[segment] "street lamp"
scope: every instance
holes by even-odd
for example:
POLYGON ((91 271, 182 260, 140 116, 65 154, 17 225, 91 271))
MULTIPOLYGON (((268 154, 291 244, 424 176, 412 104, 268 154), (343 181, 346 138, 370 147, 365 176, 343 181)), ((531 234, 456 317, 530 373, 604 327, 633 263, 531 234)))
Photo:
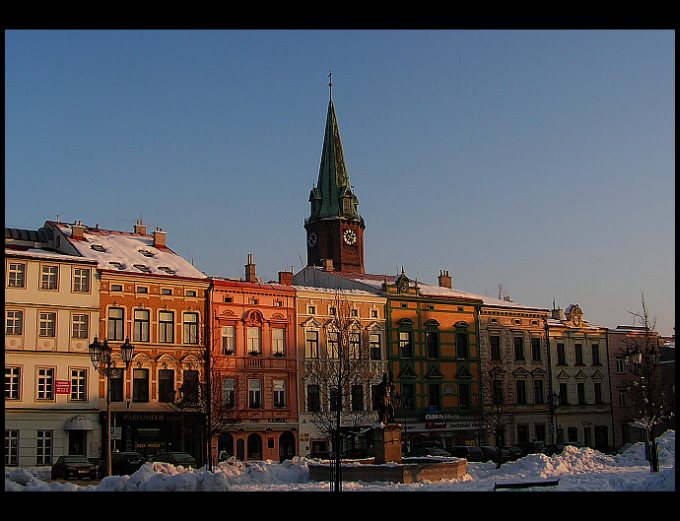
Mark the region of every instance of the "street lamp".
POLYGON ((176 403, 180 410, 181 435, 180 438, 180 451, 185 453, 184 442, 185 435, 184 432, 184 418, 185 396, 185 391, 187 390, 187 387, 184 382, 177 390, 173 389, 171 392, 173 403, 178 392, 180 395, 180 401, 176 403))
POLYGON ((552 417, 553 425, 553 443, 555 444, 559 443, 558 434, 557 409, 560 404, 561 397, 559 393, 553 392, 550 398, 551 413, 552 417))
MULTIPOLYGON (((101 344, 95 335, 93 343, 89 345, 89 354, 94 368, 102 375, 106 377, 106 426, 105 433, 106 467, 106 476, 112 475, 111 439, 110 382, 110 378, 121 376, 123 369, 115 367, 115 363, 112 359, 112 348, 108 345, 107 338, 101 344)), ((127 337, 121 347, 121 354, 127 370, 132 359, 134 347, 127 337)))

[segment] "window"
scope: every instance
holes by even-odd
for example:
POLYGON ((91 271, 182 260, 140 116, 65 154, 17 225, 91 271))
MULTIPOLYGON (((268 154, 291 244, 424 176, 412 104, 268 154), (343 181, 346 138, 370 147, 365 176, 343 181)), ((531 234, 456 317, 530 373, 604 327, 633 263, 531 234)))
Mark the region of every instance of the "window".
POLYGON ((39 337, 56 337, 56 312, 39 312, 39 337))
POLYGON ((307 387, 307 412, 318 412, 321 410, 320 405, 320 390, 318 385, 314 384, 309 384, 307 387))
POLYGON ((567 432, 567 437, 569 442, 576 443, 578 442, 578 431, 577 427, 568 427, 567 432))
POLYGON ((319 349, 319 331, 305 331, 305 358, 318 358, 319 354, 318 347, 319 349))
POLYGON ((89 292, 90 284, 90 269, 74 268, 73 273, 73 292, 89 292))
POLYGON ((5 465, 19 465, 19 430, 9 430, 5 429, 5 465))
POLYGON ((427 358, 438 358, 439 354, 439 333, 436 331, 426 331, 426 336, 427 358))
POLYGON ((89 315, 85 314, 74 314, 72 318, 72 338, 76 338, 87 339, 89 336, 89 315))
POLYGON ((578 405, 584 405, 586 404, 585 393, 585 384, 583 383, 578 383, 577 385, 578 401, 578 405))
POLYGON ((261 354, 261 327, 248 327, 247 330, 248 354, 261 354))
POLYGON ((6 310, 6 335, 21 335, 23 332, 23 311, 17 310, 6 310))
POLYGON ((597 366, 601 365, 600 358, 599 345, 597 344, 593 344, 591 345, 592 353, 592 365, 597 366))
POLYGON ((161 295, 167 296, 168 295, 172 295, 172 289, 168 288, 162 288, 161 291, 161 295))
POLYGON ((76 368, 70 370, 70 378, 71 384, 70 401, 87 401, 87 369, 74 369, 76 368))
POLYGON ((490 338, 490 354, 492 360, 499 360, 501 359, 500 336, 496 335, 492 335, 490 338))
POLYGON ((37 430, 36 447, 36 465, 52 465, 53 441, 53 434, 51 430, 37 430))
POLYGON ((195 290, 187 290, 186 292, 186 296, 189 297, 196 297, 197 295, 197 291, 195 290))
POLYGON ((575 345, 575 356, 576 360, 575 365, 584 365, 583 359, 583 355, 582 344, 578 343, 576 344, 575 345))
POLYGON ((526 385, 526 380, 516 380, 516 396, 517 404, 522 405, 527 404, 526 385))
POLYGON ((174 384, 175 386, 174 370, 168 369, 160 369, 158 377, 158 402, 173 402, 175 397, 175 391, 174 384))
POLYGON ((364 410, 364 390, 362 385, 352 385, 351 390, 351 407, 353 412, 359 412, 364 410))
POLYGON ((10 262, 9 264, 7 276, 7 287, 18 287, 23 288, 25 285, 25 263, 20 263, 10 262))
POLYGON ((235 355, 235 326, 222 326, 221 330, 222 340, 222 354, 229 355, 235 355))
POLYGON ((625 390, 619 390, 618 392, 619 406, 622 407, 627 407, 627 391, 625 390))
POLYGON ((594 394, 595 404, 601 404, 603 403, 602 398, 602 384, 600 383, 594 383, 594 394))
POLYGON ((370 360, 381 360, 381 335, 378 333, 369 333, 369 342, 370 360))
POLYGON ((349 357, 352 359, 360 359, 361 334, 357 332, 352 332, 349 336, 349 357))
POLYGON ((272 351, 274 356, 284 356, 285 352, 285 329, 279 328, 272 328, 272 351))
POLYGON ((235 400, 236 383, 235 379, 222 379, 222 401, 223 405, 227 408, 233 409, 236 405, 235 400))
POLYGON ((336 308, 332 306, 330 306, 329 309, 329 315, 334 316, 336 315, 336 308))
POLYGON ((174 312, 170 311, 159 311, 159 342, 164 343, 174 343, 174 312))
POLYGON ((249 300, 249 304, 252 305, 258 305, 259 303, 259 299, 255 298, 250 298, 249 300))
POLYGON ((399 356, 403 358, 412 358, 412 331, 399 331, 399 356))
POLYGON ((330 411, 334 412, 342 409, 342 396, 337 387, 332 387, 330 390, 329 400, 330 398, 330 411))
POLYGON ((544 389, 543 380, 534 380, 533 385, 534 383, 534 404, 544 404, 544 389))
POLYGON ((43 265, 41 271, 41 284, 40 288, 50 290, 56 290, 58 281, 58 266, 48 265, 43 265))
POLYGON ((184 313, 183 336, 185 344, 198 344, 198 313, 184 313))
POLYGON ((248 379, 249 407, 256 409, 261 407, 261 383, 259 379, 248 379))
POLYGON ((560 401, 559 405, 569 405, 568 396, 568 384, 566 383, 560 383, 559 386, 560 390, 559 393, 560 401))
POLYGON ((5 366, 5 400, 20 400, 21 373, 21 367, 11 367, 5 366))
POLYGON ((136 368, 138 369, 133 369, 133 394, 132 398, 133 402, 149 402, 149 373, 148 369, 136 368))
POLYGON ((285 380, 273 380, 274 406, 276 408, 282 408, 286 407, 286 406, 285 380))
POLYGON ((531 340, 532 360, 535 361, 541 361, 541 343, 540 338, 532 337, 531 340))
POLYGON ((515 361, 520 361, 524 360, 524 352, 523 337, 513 337, 515 361))
POLYGON ((456 348, 457 358, 462 359, 469 359, 468 333, 455 333, 456 348))
POLYGON ((195 370, 184 370, 182 376, 183 380, 181 388, 182 390, 182 400, 187 403, 192 404, 198 403, 199 399, 199 373, 195 370))
POLYGON ((124 372, 122 370, 120 373, 109 378, 109 384, 110 402, 122 402, 124 397, 123 396, 123 376, 124 372))
POLYGON ((566 360, 565 345, 562 343, 557 343, 557 365, 566 365, 566 360))
POLYGON ((536 440, 546 442, 546 426, 543 424, 535 424, 534 426, 535 432, 535 436, 536 440))
POLYGON ((376 319, 378 318, 378 310, 374 309, 371 309, 370 312, 370 317, 376 319))
POLYGON ((616 357, 616 372, 619 373, 623 373, 626 371, 625 362, 624 358, 620 357, 616 357))
POLYGON ((120 284, 111 284, 110 289, 110 291, 114 292, 118 292, 123 290, 123 286, 120 284))
POLYGON ((530 441, 529 432, 529 426, 526 424, 517 424, 517 439, 519 443, 526 443, 530 441))
POLYGON ((150 311, 146 309, 135 309, 134 312, 133 337, 133 341, 138 342, 149 342, 150 320, 150 311))
POLYGON ((460 383, 462 384, 458 384, 459 390, 459 408, 462 410, 469 410, 471 403, 471 397, 470 384, 460 383))
POLYGON ((151 269, 147 266, 143 264, 133 264, 133 267, 140 271, 144 273, 151 273, 151 269))
POLYGON ((493 384, 492 405, 503 405, 503 388, 501 379, 497 378, 493 380, 493 384))
POLYGON ((429 399, 428 404, 430 407, 439 408, 441 403, 440 396, 440 384, 428 384, 428 397, 429 399))
POLYGON ((359 310, 355 308, 354 307, 351 311, 351 316, 357 318, 359 317, 359 310))
POLYGON ((316 306, 310 305, 308 306, 307 307, 307 313, 310 314, 315 314, 316 312, 316 306))
POLYGON ((148 287, 143 286, 139 286, 136 288, 136 292, 142 294, 148 294, 148 287))
POLYGON ((411 411, 415 409, 415 385, 408 383, 402 383, 401 386, 403 405, 402 405, 405 410, 411 411))
POLYGON ((328 332, 328 351, 327 356, 336 360, 339 356, 339 341, 337 332, 328 332))
POLYGON ((54 400, 54 368, 39 367, 37 370, 38 371, 37 382, 37 400, 54 400))
POLYGON ((108 332, 107 336, 109 340, 123 340, 124 322, 124 310, 121 308, 110 308, 108 312, 108 332))
MULTIPOLYGON (((117 269, 121 271, 125 270, 127 267, 126 265, 120 262, 114 261, 110 261, 109 263, 117 269)), ((117 291, 122 291, 122 285, 120 289, 117 291)), ((112 285, 112 287, 115 286, 120 286, 118 285, 112 285)))

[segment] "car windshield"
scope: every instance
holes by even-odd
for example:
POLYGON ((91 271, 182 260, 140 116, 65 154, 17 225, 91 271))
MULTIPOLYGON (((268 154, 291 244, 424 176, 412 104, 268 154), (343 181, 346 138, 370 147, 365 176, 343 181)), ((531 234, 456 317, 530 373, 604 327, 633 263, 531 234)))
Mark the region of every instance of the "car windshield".
POLYGON ((64 459, 65 463, 83 463, 88 464, 90 463, 86 457, 85 456, 77 455, 72 455, 68 456, 65 456, 64 459))

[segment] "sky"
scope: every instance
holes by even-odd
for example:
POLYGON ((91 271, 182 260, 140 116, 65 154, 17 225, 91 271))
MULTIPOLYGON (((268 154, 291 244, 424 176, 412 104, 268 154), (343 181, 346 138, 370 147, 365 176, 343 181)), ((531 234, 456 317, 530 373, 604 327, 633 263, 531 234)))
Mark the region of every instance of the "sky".
MULTIPOLYGON (((343 482, 343 492, 493 492, 495 484, 560 481, 555 485, 503 492, 516 495, 528 490, 534 492, 675 492, 675 431, 668 431, 657 439, 659 451, 659 473, 651 473, 648 462, 644 460, 644 444, 639 442, 627 448, 623 453, 611 456, 592 449, 567 446, 563 452, 551 457, 541 454, 530 454, 516 461, 504 463, 498 470, 493 462, 480 463, 468 462, 466 475, 458 479, 404 484, 384 482, 343 482)), ((329 492, 329 482, 309 481, 309 465, 322 462, 301 457, 279 463, 268 460, 245 462, 233 459, 222 462, 211 472, 204 468, 195 470, 164 463, 147 463, 131 475, 106 477, 96 484, 89 484, 50 480, 49 467, 5 469, 5 492, 222 492, 329 492)), ((621 507, 631 495, 622 494, 606 504, 608 509, 621 507)), ((656 507, 674 498, 672 494, 656 495, 656 507)), ((21 500, 20 495, 6 493, 3 500, 21 500)), ((495 502, 503 501, 507 509, 509 496, 504 496, 495 502)), ((486 511, 495 501, 491 502, 479 507, 486 511)), ((266 507, 246 503, 250 509, 266 507)), ((444 461, 452 458, 430 457, 435 460, 444 461)), ((225 504, 224 496, 218 496, 217 500, 225 504)), ((281 505, 277 501, 273 506, 278 509, 281 505)), ((356 461, 347 465, 362 465, 356 461)))
POLYGON ((350 180, 360 201, 359 210, 365 221, 365 265, 368 273, 395 275, 402 270, 423 283, 436 284, 439 269, 449 270, 455 288, 486 296, 508 295, 516 302, 549 309, 579 302, 586 321, 608 327, 631 323, 643 299, 661 335, 675 334, 675 33, 670 30, 5 30, 5 226, 34 229, 53 219, 131 232, 136 219, 166 231, 169 246, 209 276, 240 278, 250 252, 264 281, 277 279, 277 272, 306 265, 304 219, 309 216, 309 192, 317 180, 329 94, 328 73, 332 70, 333 96, 350 180))

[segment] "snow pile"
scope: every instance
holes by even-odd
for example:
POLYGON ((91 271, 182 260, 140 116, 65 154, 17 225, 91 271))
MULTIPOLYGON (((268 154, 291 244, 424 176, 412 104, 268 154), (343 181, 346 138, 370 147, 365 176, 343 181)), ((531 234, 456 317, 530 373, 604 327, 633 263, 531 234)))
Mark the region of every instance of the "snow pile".
MULTIPOLYGON (((660 467, 675 466, 675 431, 667 431, 663 435, 657 438, 657 445, 660 467)), ((628 466, 638 466, 649 465, 645 458, 645 446, 644 442, 637 442, 630 447, 621 454, 613 457, 617 460, 619 465, 628 466)))

